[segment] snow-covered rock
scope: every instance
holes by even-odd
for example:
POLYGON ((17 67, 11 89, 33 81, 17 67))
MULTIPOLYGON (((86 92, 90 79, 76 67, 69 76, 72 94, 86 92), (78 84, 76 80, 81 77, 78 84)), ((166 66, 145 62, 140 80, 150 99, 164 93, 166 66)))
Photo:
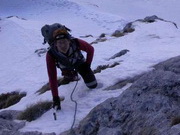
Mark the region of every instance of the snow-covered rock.
POLYGON ((12 110, 7 110, 0 112, 0 135, 55 135, 55 133, 44 133, 46 134, 37 131, 21 132, 18 130, 24 127, 25 126, 25 122, 21 121, 15 121, 16 117, 19 115, 20 111, 12 110))
MULTIPOLYGON (((179 71, 180 63, 180 56, 173 58, 166 61, 158 64, 154 66, 155 69, 145 74, 136 81, 134 82, 132 86, 125 91, 118 97, 112 98, 107 100, 96 107, 81 121, 78 127, 73 130, 74 134, 79 135, 127 135, 161 135, 179 135, 180 131, 178 128, 180 125, 180 91, 180 69, 179 71)), ((63 135, 68 134, 72 131, 61 134, 63 135)))

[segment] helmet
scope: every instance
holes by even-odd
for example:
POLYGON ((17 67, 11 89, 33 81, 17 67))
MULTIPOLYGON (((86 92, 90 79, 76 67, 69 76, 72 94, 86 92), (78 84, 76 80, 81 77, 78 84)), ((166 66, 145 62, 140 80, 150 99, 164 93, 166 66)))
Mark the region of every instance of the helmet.
POLYGON ((65 38, 70 39, 71 36, 70 35, 67 30, 68 29, 62 28, 60 28, 58 29, 53 32, 53 39, 55 40, 64 39, 65 38))
POLYGON ((47 41, 49 44, 49 45, 55 41, 57 36, 62 35, 64 35, 64 38, 70 38, 71 36, 69 33, 71 30, 65 26, 58 23, 55 23, 51 25, 47 25, 47 24, 42 27, 41 30, 42 35, 44 38, 44 45, 47 41))

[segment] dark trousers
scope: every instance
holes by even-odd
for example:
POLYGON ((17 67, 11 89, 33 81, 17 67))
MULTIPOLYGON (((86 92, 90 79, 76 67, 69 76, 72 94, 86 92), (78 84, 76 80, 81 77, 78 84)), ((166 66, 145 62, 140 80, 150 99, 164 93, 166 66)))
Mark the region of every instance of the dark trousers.
POLYGON ((84 81, 87 87, 92 89, 97 87, 97 81, 93 72, 88 64, 84 63, 82 64, 81 64, 77 70, 78 73, 80 74, 84 81))
POLYGON ((83 79, 85 83, 88 88, 92 89, 97 87, 97 81, 93 72, 91 68, 90 69, 90 65, 85 62, 85 63, 80 64, 75 70, 62 70, 62 75, 66 77, 73 78, 76 76, 77 76, 77 72, 80 74, 83 79))

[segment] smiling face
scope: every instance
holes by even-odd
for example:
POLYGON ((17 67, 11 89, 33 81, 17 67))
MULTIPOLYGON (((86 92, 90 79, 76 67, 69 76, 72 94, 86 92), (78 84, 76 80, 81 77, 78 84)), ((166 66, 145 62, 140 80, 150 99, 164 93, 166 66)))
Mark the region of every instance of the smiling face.
POLYGON ((67 39, 60 39, 56 41, 55 46, 56 46, 58 51, 63 53, 67 53, 68 50, 70 45, 70 41, 67 39))

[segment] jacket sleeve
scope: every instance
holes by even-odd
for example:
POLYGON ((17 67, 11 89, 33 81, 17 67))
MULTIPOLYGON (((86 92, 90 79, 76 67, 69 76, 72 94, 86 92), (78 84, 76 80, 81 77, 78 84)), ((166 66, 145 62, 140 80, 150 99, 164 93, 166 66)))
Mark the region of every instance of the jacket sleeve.
POLYGON ((79 39, 78 40, 80 48, 80 50, 85 51, 87 53, 86 57, 86 61, 88 64, 92 64, 91 63, 93 59, 94 53, 94 47, 92 46, 88 43, 83 40, 79 39))
POLYGON ((53 96, 58 96, 58 90, 57 75, 57 71, 55 61, 52 57, 53 56, 50 56, 47 52, 46 57, 47 69, 49 80, 49 85, 52 92, 52 96, 55 97, 53 96))

